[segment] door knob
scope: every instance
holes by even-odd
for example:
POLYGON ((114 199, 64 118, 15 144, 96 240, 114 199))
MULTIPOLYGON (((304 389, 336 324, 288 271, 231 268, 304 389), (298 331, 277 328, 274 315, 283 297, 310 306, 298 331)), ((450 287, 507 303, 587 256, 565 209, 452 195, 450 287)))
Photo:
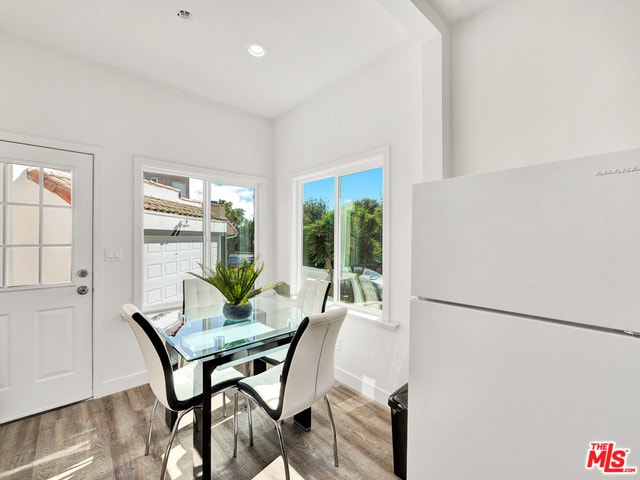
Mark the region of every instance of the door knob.
POLYGON ((87 286, 83 285, 82 285, 77 288, 77 293, 80 295, 84 295, 88 293, 89 289, 87 286))

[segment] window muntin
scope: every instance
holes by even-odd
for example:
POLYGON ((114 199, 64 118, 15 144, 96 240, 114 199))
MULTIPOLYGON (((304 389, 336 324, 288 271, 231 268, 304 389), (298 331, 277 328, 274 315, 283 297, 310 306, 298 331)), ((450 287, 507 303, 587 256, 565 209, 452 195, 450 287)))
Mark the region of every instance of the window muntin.
POLYGON ((365 156, 357 161, 344 163, 322 171, 301 176, 294 180, 298 194, 299 216, 298 250, 300 257, 297 263, 299 269, 296 276, 299 285, 304 278, 323 278, 332 280, 331 299, 368 312, 382 311, 386 294, 383 289, 384 241, 384 216, 385 206, 383 202, 385 188, 384 169, 385 154, 365 156))

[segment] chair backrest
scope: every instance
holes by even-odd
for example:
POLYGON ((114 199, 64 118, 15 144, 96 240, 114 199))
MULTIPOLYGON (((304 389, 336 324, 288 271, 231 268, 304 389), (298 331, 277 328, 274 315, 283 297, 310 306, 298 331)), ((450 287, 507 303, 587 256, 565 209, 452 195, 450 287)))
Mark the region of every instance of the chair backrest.
POLYGON ((194 308, 212 305, 222 305, 224 302, 224 297, 216 287, 198 278, 194 277, 195 278, 187 278, 183 280, 183 311, 194 308))
POLYGON ((337 308, 327 312, 309 316, 302 321, 291 343, 282 369, 281 388, 279 406, 281 419, 287 418, 307 408, 324 397, 334 384, 334 354, 337 337, 343 322, 347 314, 347 308, 337 308))
POLYGON ((173 376, 173 370, 168 352, 162 339, 148 319, 143 315, 135 305, 126 304, 122 307, 126 318, 140 346, 147 369, 149 384, 154 394, 165 408, 176 411, 183 410, 201 402, 200 394, 186 400, 179 400, 176 395, 173 376))
POLYGON ((296 305, 306 312, 315 313, 321 313, 325 311, 326 303, 331 284, 329 281, 312 279, 305 279, 296 298, 296 305))

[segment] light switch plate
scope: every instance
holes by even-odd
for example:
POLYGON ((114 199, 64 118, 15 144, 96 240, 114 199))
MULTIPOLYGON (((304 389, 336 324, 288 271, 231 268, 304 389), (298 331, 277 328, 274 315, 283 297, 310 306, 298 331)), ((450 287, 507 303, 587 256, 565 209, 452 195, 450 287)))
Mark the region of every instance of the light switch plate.
POLYGON ((118 247, 106 247, 104 253, 104 257, 105 261, 122 261, 122 248, 118 247))

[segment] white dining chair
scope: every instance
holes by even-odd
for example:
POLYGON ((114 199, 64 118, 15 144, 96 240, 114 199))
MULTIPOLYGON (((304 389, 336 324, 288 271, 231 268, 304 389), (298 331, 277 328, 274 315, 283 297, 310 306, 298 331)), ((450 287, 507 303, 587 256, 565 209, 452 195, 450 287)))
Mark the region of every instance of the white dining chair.
POLYGON ((183 311, 187 311, 191 309, 215 305, 223 305, 224 301, 224 297, 216 287, 198 278, 195 277, 191 278, 187 278, 183 280, 183 311))
MULTIPOLYGON (((297 307, 309 314, 321 313, 325 311, 327 300, 331 285, 329 281, 313 279, 305 279, 296 297, 295 302, 297 307)), ((266 355, 260 358, 269 365, 277 365, 284 362, 287 352, 286 348, 266 355)))
MULTIPOLYGON (((131 304, 126 304, 122 307, 126 319, 131 327, 142 352, 148 373, 149 384, 156 398, 151 414, 146 442, 145 455, 149 454, 153 420, 159 402, 167 409, 178 413, 178 417, 174 423, 164 457, 160 479, 164 479, 169 455, 180 421, 185 414, 195 408, 202 408, 201 362, 196 361, 187 363, 184 367, 173 369, 168 352, 162 339, 148 319, 143 315, 137 307, 131 304)), ((215 369, 211 377, 212 391, 215 395, 234 386, 245 376, 233 368, 215 369)), ((251 418, 249 409, 249 423, 252 434, 251 418)))
POLYGON ((281 426, 280 422, 309 408, 321 398, 325 400, 333 434, 334 464, 338 468, 337 436, 329 399, 327 394, 334 384, 334 354, 337 337, 348 310, 342 307, 327 312, 309 316, 302 321, 291 343, 284 362, 257 375, 238 381, 234 404, 234 452, 232 456, 237 457, 238 403, 238 393, 242 392, 265 412, 274 423, 278 434, 284 465, 286 480, 290 480, 289 465, 281 426))
POLYGON ((325 280, 311 279, 305 279, 295 299, 296 306, 305 311, 311 313, 321 313, 325 311, 328 294, 331 286, 331 282, 325 280))

